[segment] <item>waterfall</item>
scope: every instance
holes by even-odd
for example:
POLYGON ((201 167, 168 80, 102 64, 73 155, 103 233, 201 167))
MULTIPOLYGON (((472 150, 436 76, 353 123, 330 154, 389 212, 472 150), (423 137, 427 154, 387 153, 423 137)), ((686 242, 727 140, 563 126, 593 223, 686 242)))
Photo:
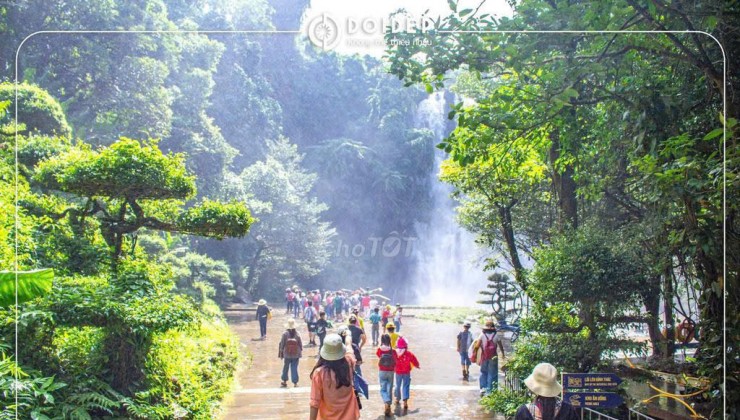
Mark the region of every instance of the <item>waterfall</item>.
MULTIPOLYGON (((437 305, 473 306, 481 297, 478 292, 486 287, 486 275, 483 271, 483 251, 474 242, 474 235, 462 228, 456 221, 456 208, 458 204, 450 195, 453 190, 451 186, 439 180, 439 168, 446 157, 443 151, 437 150, 435 156, 435 170, 431 175, 431 198, 433 205, 428 223, 416 223, 416 232, 418 237, 414 249, 416 266, 412 268, 412 283, 415 293, 415 299, 418 304, 437 305)), ((431 129, 439 142, 445 135, 448 109, 444 92, 436 92, 420 103, 416 115, 416 127, 431 129)))

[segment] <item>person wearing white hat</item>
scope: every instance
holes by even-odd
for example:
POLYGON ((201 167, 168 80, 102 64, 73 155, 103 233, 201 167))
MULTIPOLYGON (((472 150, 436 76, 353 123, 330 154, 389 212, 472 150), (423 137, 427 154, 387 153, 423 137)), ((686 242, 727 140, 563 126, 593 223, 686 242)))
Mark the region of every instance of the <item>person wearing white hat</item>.
POLYGON ((355 420, 360 418, 359 405, 354 391, 353 374, 356 362, 352 348, 351 335, 345 334, 344 340, 339 334, 328 334, 324 340, 324 344, 319 351, 319 359, 311 372, 310 419, 355 420))
POLYGON ((266 337, 267 320, 271 317, 271 309, 267 305, 265 299, 259 299, 256 311, 256 317, 259 322, 260 330, 260 339, 264 340, 266 337))
POLYGON ((285 326, 286 330, 283 334, 279 346, 279 352, 278 357, 284 361, 284 364, 281 379, 281 387, 287 387, 288 371, 290 369, 292 383, 296 388, 299 380, 298 369, 298 363, 302 355, 302 340, 300 335, 296 329, 296 324, 295 319, 289 319, 285 326))
POLYGON ((540 363, 535 367, 530 375, 526 378, 524 382, 527 387, 535 396, 533 403, 521 405, 515 414, 515 420, 576 420, 580 418, 575 408, 558 397, 562 391, 562 385, 557 381, 558 375, 558 371, 554 366, 548 363, 540 363))

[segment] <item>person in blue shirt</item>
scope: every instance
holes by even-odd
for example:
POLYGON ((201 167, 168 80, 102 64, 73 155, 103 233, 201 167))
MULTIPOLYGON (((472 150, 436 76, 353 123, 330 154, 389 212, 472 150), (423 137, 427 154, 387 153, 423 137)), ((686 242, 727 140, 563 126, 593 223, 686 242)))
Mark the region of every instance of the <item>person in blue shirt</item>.
POLYGON ((371 337, 372 335, 372 343, 373 347, 377 347, 379 343, 380 329, 380 323, 382 318, 379 312, 380 307, 374 307, 373 311, 369 317, 369 321, 371 322, 372 328, 371 337))

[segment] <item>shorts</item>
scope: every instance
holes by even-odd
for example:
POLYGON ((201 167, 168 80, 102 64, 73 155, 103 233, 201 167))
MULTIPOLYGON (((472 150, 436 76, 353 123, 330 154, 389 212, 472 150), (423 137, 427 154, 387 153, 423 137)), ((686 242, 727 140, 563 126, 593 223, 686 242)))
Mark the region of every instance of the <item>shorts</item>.
POLYGON ((308 331, 311 333, 315 333, 317 328, 317 324, 314 322, 309 322, 307 323, 308 331))
POLYGON ((470 359, 467 351, 463 351, 465 352, 460 352, 461 365, 470 366, 472 362, 471 361, 470 359))

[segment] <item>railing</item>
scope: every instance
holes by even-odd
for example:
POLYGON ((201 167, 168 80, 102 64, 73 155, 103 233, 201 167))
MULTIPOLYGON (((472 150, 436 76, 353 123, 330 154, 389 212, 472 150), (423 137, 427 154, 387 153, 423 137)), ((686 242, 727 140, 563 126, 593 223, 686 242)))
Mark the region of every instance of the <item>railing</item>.
POLYGON ((528 392, 527 388, 523 385, 523 381, 519 378, 506 376, 500 386, 504 390, 509 391, 515 393, 524 394, 528 392))
POLYGON ((628 419, 631 420, 634 418, 640 420, 640 419, 649 420, 655 420, 655 419, 651 417, 636 411, 634 409, 630 408, 629 409, 629 415, 628 419))
POLYGON ((590 420, 591 419, 598 419, 615 420, 619 420, 619 419, 607 415, 591 409, 587 408, 581 408, 581 419, 583 420, 587 418, 590 420), (588 414, 588 417, 586 417, 586 414, 588 414))

